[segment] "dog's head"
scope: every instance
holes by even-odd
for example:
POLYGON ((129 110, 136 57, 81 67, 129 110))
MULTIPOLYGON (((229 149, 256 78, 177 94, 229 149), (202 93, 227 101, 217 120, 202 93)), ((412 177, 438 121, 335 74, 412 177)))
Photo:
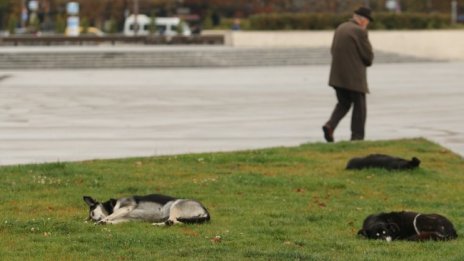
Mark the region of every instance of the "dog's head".
POLYGON ((410 168, 412 168, 419 167, 419 166, 421 162, 418 158, 414 157, 413 157, 410 162, 409 164, 410 168))
POLYGON ((383 240, 390 241, 394 240, 397 236, 400 229, 399 229, 398 225, 394 223, 377 222, 368 226, 364 226, 360 231, 359 229, 358 235, 361 235, 369 239, 383 240))
POLYGON ((88 220, 91 220, 96 222, 100 221, 112 213, 113 208, 116 203, 116 199, 111 199, 107 202, 101 203, 89 196, 83 196, 83 200, 86 202, 89 207, 89 213, 88 220))

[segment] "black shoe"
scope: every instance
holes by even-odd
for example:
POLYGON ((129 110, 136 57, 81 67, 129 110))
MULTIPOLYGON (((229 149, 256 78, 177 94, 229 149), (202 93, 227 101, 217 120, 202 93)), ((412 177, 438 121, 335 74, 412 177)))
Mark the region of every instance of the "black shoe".
POLYGON ((324 125, 322 128, 324 133, 324 137, 327 142, 334 142, 333 131, 333 129, 327 125, 324 125))

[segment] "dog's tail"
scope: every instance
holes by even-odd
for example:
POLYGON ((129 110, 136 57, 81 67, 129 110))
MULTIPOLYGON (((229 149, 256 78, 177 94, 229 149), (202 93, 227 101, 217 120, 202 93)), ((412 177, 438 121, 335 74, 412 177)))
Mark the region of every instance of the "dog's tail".
POLYGON ((210 216, 207 212, 202 215, 196 216, 195 217, 181 218, 182 217, 177 218, 177 222, 178 221, 182 223, 189 224, 199 224, 207 222, 211 221, 210 220, 210 216))

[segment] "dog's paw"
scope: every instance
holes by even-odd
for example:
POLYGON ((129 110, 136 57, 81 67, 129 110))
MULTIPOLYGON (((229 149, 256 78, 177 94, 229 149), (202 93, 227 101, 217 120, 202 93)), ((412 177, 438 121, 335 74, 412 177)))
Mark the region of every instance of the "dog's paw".
POLYGON ((164 222, 152 223, 152 225, 157 226, 170 226, 175 224, 177 222, 175 222, 171 220, 168 220, 164 222))

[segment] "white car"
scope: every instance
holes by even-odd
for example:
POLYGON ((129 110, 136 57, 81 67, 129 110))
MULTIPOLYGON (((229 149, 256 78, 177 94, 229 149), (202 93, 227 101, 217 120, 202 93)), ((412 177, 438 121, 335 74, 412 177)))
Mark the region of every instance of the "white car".
MULTIPOLYGON (((176 17, 156 17, 154 25, 156 26, 155 35, 159 35, 170 36, 179 35, 179 30, 183 36, 188 36, 192 35, 191 30, 187 23, 183 22, 180 18, 176 17)), ((141 14, 137 15, 138 16, 132 15, 126 18, 124 26, 124 35, 128 36, 132 36, 136 35, 141 36, 150 35, 150 26, 152 23, 152 19, 145 15, 141 14), (137 27, 137 31, 135 30, 137 27)))

